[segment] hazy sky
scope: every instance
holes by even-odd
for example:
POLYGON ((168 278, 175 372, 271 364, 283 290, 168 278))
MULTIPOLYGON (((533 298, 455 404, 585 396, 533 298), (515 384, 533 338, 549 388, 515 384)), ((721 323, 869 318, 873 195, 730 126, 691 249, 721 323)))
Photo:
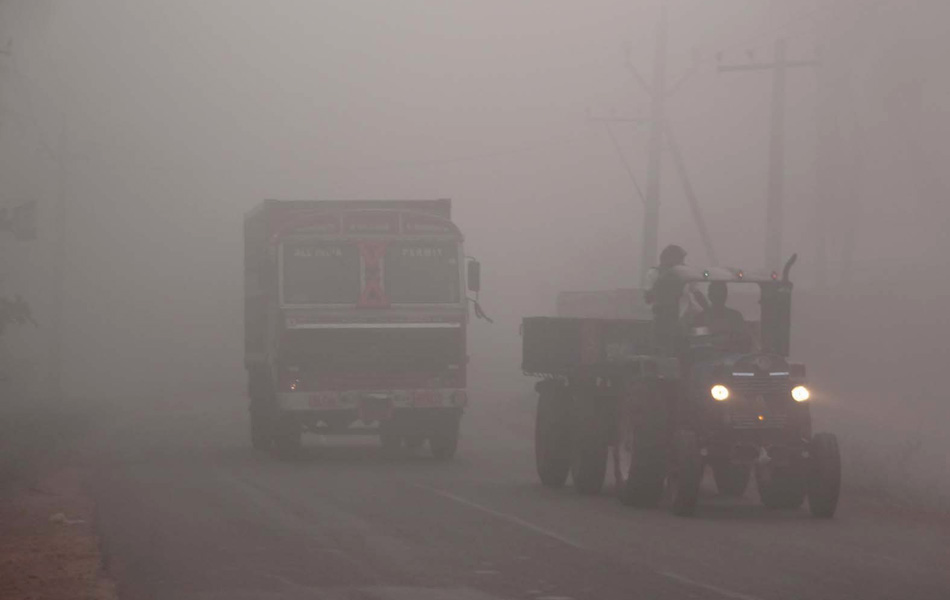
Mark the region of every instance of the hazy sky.
MULTIPOLYGON (((587 115, 646 116, 649 102, 624 66, 625 47, 637 68, 650 77, 657 1, 442 2, 438 1, 293 2, 211 1, 140 2, 90 1, 78 2, 0 2, 12 54, 0 58, 0 97, 7 115, 0 138, 8 201, 31 196, 48 208, 65 180, 69 205, 69 344, 72 373, 132 382, 162 370, 218 373, 240 369, 242 213, 262 198, 453 198, 456 219, 466 235, 468 252, 484 261, 486 307, 502 318, 490 335, 511 335, 521 314, 550 312, 557 290, 626 287, 636 284, 642 205, 602 123, 590 123, 587 115), (65 143, 65 171, 54 159, 65 143)), ((791 59, 815 56, 816 2, 674 0, 671 4, 670 79, 690 68, 695 47, 698 72, 670 99, 669 112, 721 259, 737 266, 761 265, 771 79, 767 73, 719 75, 716 63, 769 59, 774 38, 786 35, 791 59)), ((816 73, 802 68, 788 75, 786 253, 802 252, 801 279, 808 282, 815 246, 816 73)), ((875 203, 862 213, 858 249, 864 259, 881 256, 912 262, 926 254, 940 220, 914 216, 899 202, 875 203)), ((698 265, 706 260, 668 155, 664 174, 661 243, 680 242, 698 265)), ((611 127, 634 173, 644 187, 647 131, 621 122, 611 127)), ((17 264, 47 258, 40 245, 7 254, 17 264)), ((891 46, 902 48, 915 32, 895 27, 891 46)), ((874 171, 891 164, 891 155, 869 153, 874 171)), ((861 109, 868 128, 875 132, 882 113, 861 109)), ((7 266, 7 288, 19 282, 16 268, 7 266)), ((931 90, 932 115, 946 107, 931 90)), ((839 209, 835 227, 849 220, 839 209)))

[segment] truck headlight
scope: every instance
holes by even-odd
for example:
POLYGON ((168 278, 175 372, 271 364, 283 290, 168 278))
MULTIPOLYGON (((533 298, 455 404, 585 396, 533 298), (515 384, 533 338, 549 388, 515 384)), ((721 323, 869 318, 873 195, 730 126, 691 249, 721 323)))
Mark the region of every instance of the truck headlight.
POLYGON ((804 402, 810 399, 810 392, 807 387, 800 385, 792 388, 791 394, 794 400, 798 402, 804 402))
POLYGON ((710 389, 710 393, 713 399, 717 401, 724 401, 728 399, 730 395, 730 391, 726 386, 721 384, 716 384, 710 389))

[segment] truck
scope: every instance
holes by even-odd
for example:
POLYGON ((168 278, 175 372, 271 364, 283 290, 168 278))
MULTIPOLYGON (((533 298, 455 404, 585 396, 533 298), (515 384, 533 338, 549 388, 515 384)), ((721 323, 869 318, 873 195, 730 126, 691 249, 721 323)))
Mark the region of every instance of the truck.
POLYGON ((626 505, 649 509, 665 502, 675 515, 693 515, 698 502, 700 484, 707 466, 711 470, 720 495, 743 496, 753 473, 761 502, 769 509, 801 508, 807 498, 812 515, 830 519, 836 511, 840 489, 841 466, 837 438, 831 433, 813 433, 809 404, 813 401, 804 364, 790 360, 791 292, 790 270, 796 259, 793 255, 781 273, 751 273, 740 269, 676 267, 667 275, 696 294, 705 283, 758 288, 759 319, 733 331, 716 332, 705 326, 693 326, 686 317, 675 325, 673 347, 657 343, 671 338, 653 320, 580 317, 526 317, 522 324, 522 371, 539 379, 534 389, 539 393, 535 424, 535 463, 542 484, 559 488, 570 478, 577 492, 597 495, 602 489, 611 464, 617 496, 626 505))
POLYGON ((469 292, 480 292, 480 264, 465 256, 462 233, 451 219, 451 200, 374 201, 266 200, 244 215, 244 292, 245 366, 248 384, 251 442, 254 448, 287 456, 299 451, 303 432, 331 435, 376 435, 386 449, 419 448, 427 442, 433 455, 444 460, 457 452, 461 417, 468 402, 466 333, 469 322, 469 292))

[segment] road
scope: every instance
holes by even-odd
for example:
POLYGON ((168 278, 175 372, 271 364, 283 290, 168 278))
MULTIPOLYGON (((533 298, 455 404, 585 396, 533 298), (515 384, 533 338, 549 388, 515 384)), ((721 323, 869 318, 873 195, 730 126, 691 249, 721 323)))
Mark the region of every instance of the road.
POLYGON ((679 519, 662 510, 640 511, 623 507, 608 492, 600 497, 580 497, 569 489, 551 490, 538 485, 533 469, 530 399, 506 399, 476 403, 466 416, 459 458, 443 464, 421 454, 387 458, 372 441, 312 440, 300 460, 282 463, 248 449, 242 398, 210 394, 117 409, 84 457, 94 467, 91 479, 105 561, 123 599, 323 599, 424 600, 700 599, 721 600, 950 598, 950 530, 945 522, 889 513, 845 494, 836 520, 816 521, 806 511, 772 512, 757 506, 752 490, 740 501, 722 501, 707 491, 695 518, 679 519))

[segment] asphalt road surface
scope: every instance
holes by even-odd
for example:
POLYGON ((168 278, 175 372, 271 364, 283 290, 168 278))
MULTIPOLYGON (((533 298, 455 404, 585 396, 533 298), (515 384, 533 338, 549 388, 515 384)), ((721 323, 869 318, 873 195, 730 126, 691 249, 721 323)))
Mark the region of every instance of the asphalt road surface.
POLYGON ((151 403, 145 408, 117 408, 102 428, 87 458, 94 466, 93 489, 106 564, 124 599, 270 598, 407 600, 722 599, 950 599, 950 530, 944 521, 890 512, 845 494, 834 521, 814 520, 804 511, 768 511, 758 505, 751 488, 745 499, 725 501, 706 491, 696 517, 683 519, 662 510, 641 511, 621 506, 608 489, 602 497, 579 497, 571 489, 549 490, 538 484, 533 465, 531 400, 512 398, 481 402, 470 409, 463 424, 463 440, 457 460, 441 463, 421 454, 387 458, 373 440, 309 440, 305 455, 295 462, 280 462, 248 448, 243 398, 204 394, 151 403))

